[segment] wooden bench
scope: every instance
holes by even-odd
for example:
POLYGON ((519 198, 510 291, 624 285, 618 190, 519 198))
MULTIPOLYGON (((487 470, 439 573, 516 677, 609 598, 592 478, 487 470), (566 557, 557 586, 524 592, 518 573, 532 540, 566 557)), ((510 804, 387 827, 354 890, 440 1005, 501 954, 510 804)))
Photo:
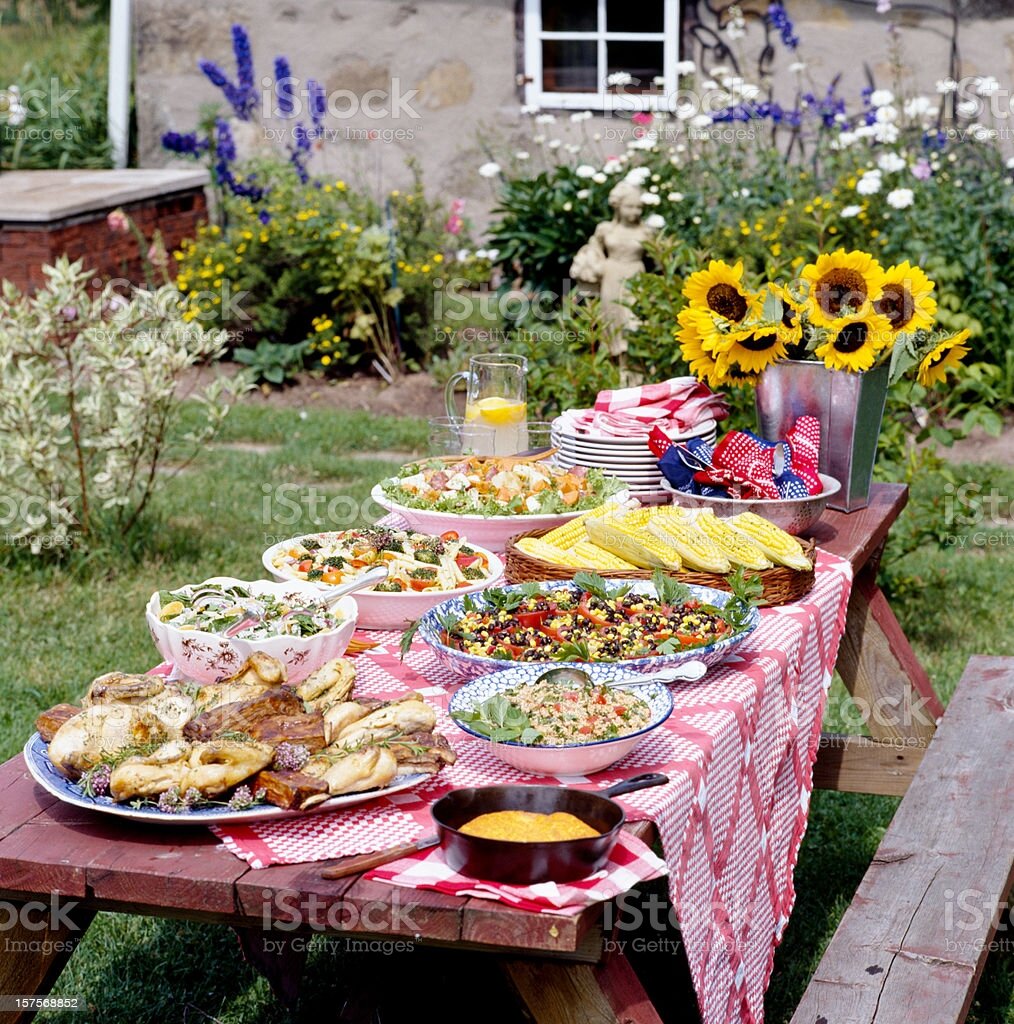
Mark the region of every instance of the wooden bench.
POLYGON ((1014 658, 975 656, 969 662, 940 725, 853 900, 834 935, 792 1019, 792 1024, 960 1024, 966 1018, 986 957, 992 948, 1012 948, 1014 937, 995 934, 1014 876, 1014 658))

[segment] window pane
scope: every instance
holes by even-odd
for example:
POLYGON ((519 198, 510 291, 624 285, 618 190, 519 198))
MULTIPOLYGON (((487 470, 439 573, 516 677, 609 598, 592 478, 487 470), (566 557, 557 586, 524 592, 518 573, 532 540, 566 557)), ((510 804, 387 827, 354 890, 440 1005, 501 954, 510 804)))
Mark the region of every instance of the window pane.
POLYGON ((592 40, 544 40, 542 44, 543 70, 543 90, 549 92, 598 92, 600 88, 597 78, 597 43, 592 40))
POLYGON ((625 88, 630 92, 649 91, 652 87, 653 78, 663 74, 663 44, 659 42, 631 42, 609 41, 607 45, 608 73, 627 72, 633 77, 634 82, 625 88))
POLYGON ((606 26, 608 32, 662 32, 664 28, 664 0, 607 0, 607 17, 606 26))
POLYGON ((542 0, 542 30, 548 32, 597 32, 597 0, 542 0))

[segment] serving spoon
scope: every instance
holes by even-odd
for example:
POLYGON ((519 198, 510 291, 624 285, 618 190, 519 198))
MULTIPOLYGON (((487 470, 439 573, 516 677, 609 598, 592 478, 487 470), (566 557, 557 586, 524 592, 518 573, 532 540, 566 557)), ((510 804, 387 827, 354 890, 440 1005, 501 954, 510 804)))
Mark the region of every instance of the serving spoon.
POLYGON ((638 686, 679 681, 697 681, 707 673, 707 666, 702 660, 694 659, 673 667, 649 674, 634 674, 622 675, 601 683, 582 670, 571 666, 549 669, 537 678, 536 683, 550 682, 581 685, 604 685, 608 688, 638 686))

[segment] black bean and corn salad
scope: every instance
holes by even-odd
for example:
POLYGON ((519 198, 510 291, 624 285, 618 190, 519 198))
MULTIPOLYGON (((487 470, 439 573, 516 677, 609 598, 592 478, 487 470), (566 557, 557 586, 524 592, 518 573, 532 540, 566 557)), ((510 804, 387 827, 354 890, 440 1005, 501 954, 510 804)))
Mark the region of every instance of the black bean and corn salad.
POLYGON ((667 601, 654 596, 633 592, 597 594, 571 586, 527 595, 496 590, 484 592, 482 602, 470 602, 459 619, 443 621, 443 641, 452 648, 476 656, 519 661, 614 661, 666 655, 715 643, 740 631, 715 607, 690 598, 667 601))

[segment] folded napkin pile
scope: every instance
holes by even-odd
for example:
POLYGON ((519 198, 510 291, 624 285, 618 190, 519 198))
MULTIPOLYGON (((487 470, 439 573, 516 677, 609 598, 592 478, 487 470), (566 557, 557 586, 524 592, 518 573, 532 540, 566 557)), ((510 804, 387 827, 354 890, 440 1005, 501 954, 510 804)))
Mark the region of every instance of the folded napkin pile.
POLYGON ((683 434, 707 419, 725 419, 728 415, 728 406, 723 396, 715 393, 694 378, 674 378, 660 383, 600 392, 592 409, 573 411, 570 421, 573 430, 581 434, 628 438, 646 437, 656 427, 665 434, 683 434))
POLYGON ((821 442, 819 421, 810 415, 798 418, 783 441, 768 441, 749 431, 729 431, 714 448, 699 439, 692 439, 681 449, 662 431, 653 431, 649 437, 649 446, 659 459, 659 468, 675 489, 687 493, 748 500, 801 498, 820 493, 824 489, 817 470, 821 442))

